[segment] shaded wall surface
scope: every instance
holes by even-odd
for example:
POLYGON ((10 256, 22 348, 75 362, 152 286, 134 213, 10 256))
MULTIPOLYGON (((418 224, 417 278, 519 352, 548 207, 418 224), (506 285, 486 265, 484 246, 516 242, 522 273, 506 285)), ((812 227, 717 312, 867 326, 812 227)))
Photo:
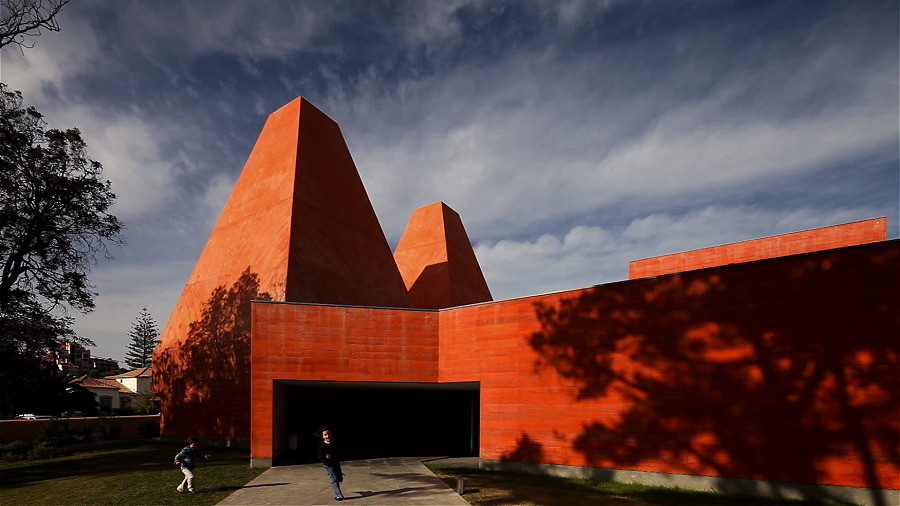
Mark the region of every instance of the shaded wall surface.
POLYGON ((629 265, 629 278, 634 279, 744 262, 752 261, 881 241, 887 239, 887 217, 872 219, 769 237, 632 261, 629 265))
POLYGON ((376 381, 480 382, 480 454, 481 458, 780 481, 897 489, 900 470, 900 397, 900 349, 900 241, 885 242, 610 284, 586 289, 436 311, 420 311, 254 303, 253 336, 253 457, 272 457, 271 431, 279 416, 272 411, 272 382, 283 378, 376 381))

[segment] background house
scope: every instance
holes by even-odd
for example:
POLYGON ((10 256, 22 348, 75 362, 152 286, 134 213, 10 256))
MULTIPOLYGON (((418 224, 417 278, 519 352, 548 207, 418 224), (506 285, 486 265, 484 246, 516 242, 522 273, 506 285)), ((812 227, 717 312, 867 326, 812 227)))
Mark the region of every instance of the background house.
POLYGON ((99 378, 95 378, 85 375, 75 379, 71 383, 76 384, 84 388, 93 394, 98 404, 100 415, 112 414, 114 409, 126 408, 131 407, 137 394, 135 391, 123 384, 113 379, 99 378))
POLYGON ((117 375, 107 376, 106 379, 114 380, 124 385, 137 394, 148 394, 152 393, 152 377, 151 366, 136 369, 117 375))
POLYGON ((96 370, 100 374, 108 374, 120 370, 117 360, 92 356, 91 351, 74 342, 65 341, 59 342, 57 347, 49 351, 45 359, 53 364, 62 371, 72 372, 96 370))

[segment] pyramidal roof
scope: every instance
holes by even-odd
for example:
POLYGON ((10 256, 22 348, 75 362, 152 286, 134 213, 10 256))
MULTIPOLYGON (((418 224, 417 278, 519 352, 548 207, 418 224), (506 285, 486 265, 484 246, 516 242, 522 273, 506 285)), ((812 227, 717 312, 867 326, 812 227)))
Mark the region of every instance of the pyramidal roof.
POLYGON ((442 201, 415 209, 393 254, 409 293, 410 300, 415 308, 443 308, 493 300, 459 215, 442 201))
POLYGON ((240 288, 241 296, 298 302, 409 307, 406 290, 388 244, 338 125, 304 98, 299 97, 272 113, 268 118, 161 336, 162 343, 184 339, 219 289, 240 288))

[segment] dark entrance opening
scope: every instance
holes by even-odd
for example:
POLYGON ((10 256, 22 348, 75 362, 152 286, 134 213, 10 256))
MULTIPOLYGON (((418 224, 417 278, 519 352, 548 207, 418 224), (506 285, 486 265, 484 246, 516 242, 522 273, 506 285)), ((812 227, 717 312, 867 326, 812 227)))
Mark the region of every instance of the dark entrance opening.
POLYGON ((318 443, 314 433, 323 426, 332 428, 344 460, 401 456, 477 456, 479 424, 479 382, 447 383, 331 382, 281 380, 275 382, 273 447, 276 465, 316 462, 318 443))

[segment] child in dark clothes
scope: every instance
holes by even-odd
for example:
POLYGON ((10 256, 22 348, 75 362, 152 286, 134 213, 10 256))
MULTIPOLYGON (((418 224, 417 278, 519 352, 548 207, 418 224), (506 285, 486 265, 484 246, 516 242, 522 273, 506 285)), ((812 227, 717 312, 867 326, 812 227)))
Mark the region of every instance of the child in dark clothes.
POLYGON ((335 500, 342 501, 344 497, 339 484, 343 481, 343 475, 339 459, 339 453, 331 432, 328 428, 322 428, 319 433, 321 440, 318 450, 318 458, 323 464, 324 469, 330 480, 335 496, 335 500))
POLYGON ((185 477, 176 490, 179 492, 185 492, 185 490, 191 493, 195 493, 194 486, 194 475, 193 471, 196 465, 197 458, 209 458, 209 455, 200 455, 198 448, 198 440, 194 437, 188 437, 185 443, 187 445, 175 456, 174 461, 175 465, 179 465, 185 477))

